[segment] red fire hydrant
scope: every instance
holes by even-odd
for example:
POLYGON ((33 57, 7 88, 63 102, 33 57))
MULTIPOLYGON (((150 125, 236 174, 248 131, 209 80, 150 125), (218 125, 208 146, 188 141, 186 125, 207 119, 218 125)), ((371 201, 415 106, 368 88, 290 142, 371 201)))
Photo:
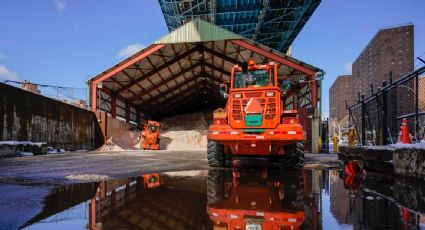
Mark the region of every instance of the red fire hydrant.
POLYGON ((407 120, 405 117, 402 121, 401 129, 400 132, 401 134, 399 139, 400 143, 407 144, 411 144, 410 135, 409 137, 409 132, 407 124, 407 120))

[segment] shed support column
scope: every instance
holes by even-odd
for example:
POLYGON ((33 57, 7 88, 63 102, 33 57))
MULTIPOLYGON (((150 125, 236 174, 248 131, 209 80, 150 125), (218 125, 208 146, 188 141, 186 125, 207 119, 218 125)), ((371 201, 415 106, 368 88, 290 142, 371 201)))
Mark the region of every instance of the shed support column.
POLYGON ((91 110, 92 112, 96 112, 97 110, 97 90, 96 83, 97 82, 93 81, 91 83, 91 110))
POLYGON ((90 210, 89 215, 90 230, 94 230, 97 229, 96 221, 96 209, 97 211, 96 204, 96 195, 90 200, 89 207, 90 210))
POLYGON ((117 99, 115 94, 112 94, 111 97, 111 114, 113 118, 116 118, 116 99, 117 99))
POLYGON ((317 106, 318 99, 317 86, 317 80, 315 80, 315 76, 313 74, 311 77, 312 80, 311 85, 311 103, 314 108, 318 107, 317 106))
POLYGON ((318 109, 317 107, 313 109, 312 120, 311 119, 312 125, 312 153, 319 153, 319 146, 318 146, 320 127, 320 118, 318 109))
POLYGON ((128 101, 126 101, 125 104, 125 118, 127 123, 131 122, 130 121, 130 107, 128 101))

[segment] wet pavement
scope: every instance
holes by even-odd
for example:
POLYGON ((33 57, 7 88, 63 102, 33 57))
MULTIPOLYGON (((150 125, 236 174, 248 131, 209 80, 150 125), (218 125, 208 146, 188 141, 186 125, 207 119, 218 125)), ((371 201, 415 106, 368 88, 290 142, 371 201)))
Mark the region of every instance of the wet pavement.
POLYGON ((298 171, 284 171, 262 159, 235 159, 227 169, 209 169, 205 159, 205 152, 199 151, 184 152, 178 151, 135 151, 133 152, 97 152, 4 159, 0 160, 0 229, 186 229, 247 229, 251 230, 266 229, 425 229, 425 188, 422 182, 390 177, 386 175, 369 173, 353 177, 347 176, 341 170, 341 164, 334 155, 306 154, 304 170, 298 171))
POLYGON ((8 210, 1 210, 6 216, 0 217, 0 229, 149 229, 334 229, 425 229, 425 190, 423 185, 414 181, 386 178, 373 174, 354 177, 345 176, 343 171, 326 169, 322 170, 283 171, 275 168, 245 166, 225 169, 201 170, 140 174, 134 177, 85 183, 80 183, 42 188, 38 185, 17 185, 1 184, 0 188, 7 186, 15 186, 14 193, 25 192, 34 193, 34 200, 26 201, 23 209, 10 206, 8 210), (37 197, 42 198, 41 206, 35 205, 37 197))
MULTIPOLYGON (((65 184, 74 183, 81 180, 88 181, 95 181, 108 178, 123 178, 141 174, 162 172, 192 170, 205 170, 209 169, 206 158, 206 151, 160 151, 119 151, 115 152, 101 151, 96 151, 84 153, 75 153, 46 155, 27 157, 20 157, 0 159, 0 182, 17 183, 32 181, 48 184, 65 184)), ((305 168, 319 168, 338 167, 340 163, 337 158, 336 154, 305 154, 305 168)), ((268 166, 267 160, 260 158, 243 161, 242 164, 268 166)), ((242 162, 236 159, 234 162, 238 164, 242 162)))

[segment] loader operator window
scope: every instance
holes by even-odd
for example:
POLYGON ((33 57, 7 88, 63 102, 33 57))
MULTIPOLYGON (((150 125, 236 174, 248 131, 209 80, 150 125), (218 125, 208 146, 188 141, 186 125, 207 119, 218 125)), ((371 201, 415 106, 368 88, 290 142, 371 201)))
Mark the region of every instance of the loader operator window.
POLYGON ((151 125, 149 128, 152 133, 156 131, 157 130, 157 126, 151 125))
MULTIPOLYGON (((252 70, 254 71, 249 71, 246 73, 239 72, 235 73, 234 82, 234 88, 258 87, 270 85, 270 75, 269 75, 271 71, 263 70, 252 70)), ((271 85, 274 82, 272 81, 271 85)))

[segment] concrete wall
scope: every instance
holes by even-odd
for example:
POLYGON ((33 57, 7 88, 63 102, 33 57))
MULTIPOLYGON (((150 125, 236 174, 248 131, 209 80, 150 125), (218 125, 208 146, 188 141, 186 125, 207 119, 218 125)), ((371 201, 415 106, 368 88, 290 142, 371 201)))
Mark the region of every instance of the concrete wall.
POLYGON ((69 151, 82 149, 91 150, 100 147, 103 143, 102 133, 94 113, 53 99, 4 84, 0 83, 0 141, 21 141, 46 142, 48 146, 56 148, 62 148, 69 151))
POLYGON ((125 134, 125 132, 126 132, 131 129, 132 125, 123 121, 110 117, 108 117, 107 124, 106 138, 108 139, 112 137, 113 138, 118 138, 125 134))

